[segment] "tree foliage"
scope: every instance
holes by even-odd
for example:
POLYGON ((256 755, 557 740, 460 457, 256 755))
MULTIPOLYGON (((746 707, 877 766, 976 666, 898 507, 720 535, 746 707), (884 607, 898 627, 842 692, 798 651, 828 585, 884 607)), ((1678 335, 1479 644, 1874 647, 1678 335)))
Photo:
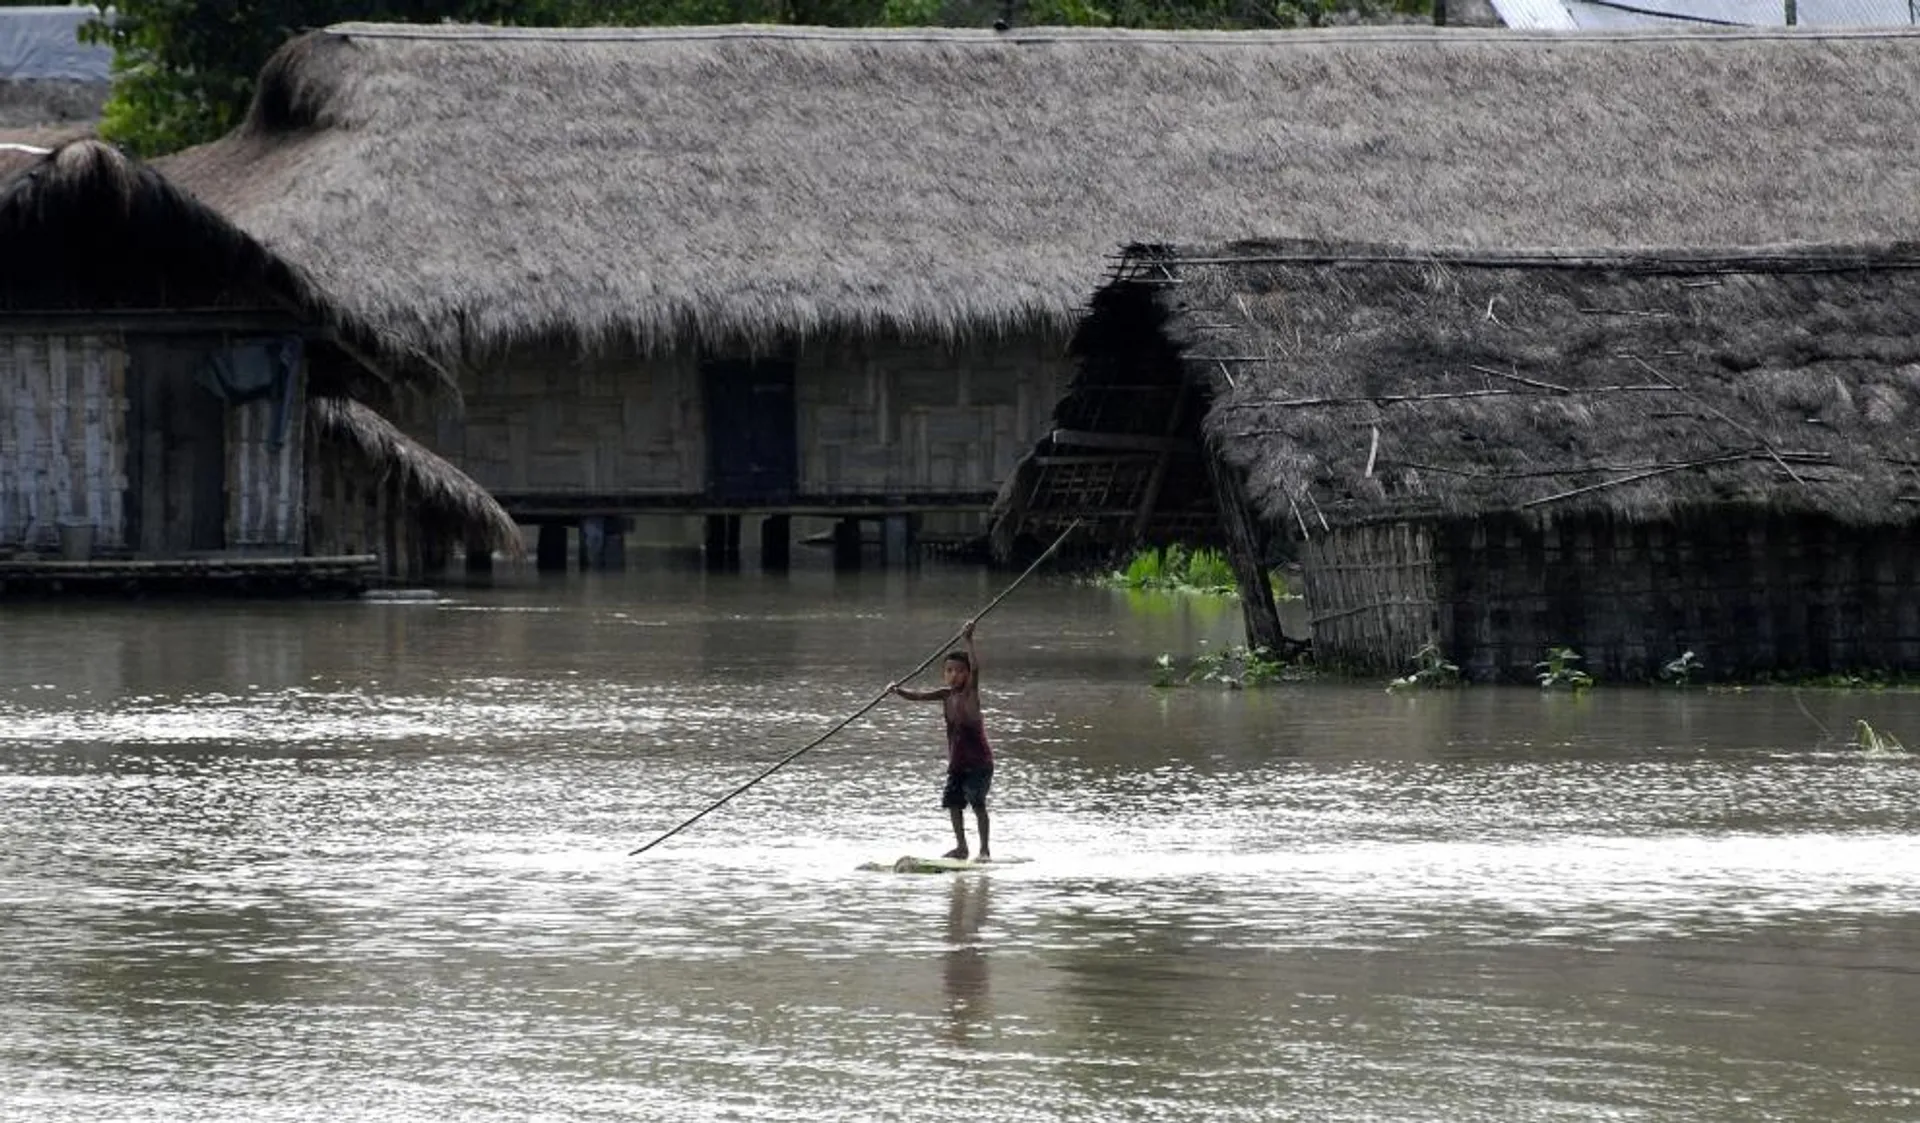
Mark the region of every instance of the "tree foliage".
POLYGON ((258 70, 274 49, 300 32, 342 21, 455 22, 529 26, 628 26, 751 23, 832 26, 987 26, 1008 15, 1021 25, 1247 29, 1313 26, 1358 12, 1414 14, 1428 9, 1432 0, 299 0, 120 0, 110 17, 89 23, 81 36, 115 48, 115 82, 100 131, 138 154, 154 155, 213 139, 235 126, 245 114, 258 70))

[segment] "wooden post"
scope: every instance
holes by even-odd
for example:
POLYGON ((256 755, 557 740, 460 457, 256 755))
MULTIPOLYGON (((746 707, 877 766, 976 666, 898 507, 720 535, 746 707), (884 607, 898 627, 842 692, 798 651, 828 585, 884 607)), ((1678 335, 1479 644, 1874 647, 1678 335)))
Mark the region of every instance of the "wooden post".
POLYGON ((721 515, 707 515, 705 519, 705 533, 704 554, 706 567, 711 570, 721 570, 726 568, 728 563, 728 526, 729 516, 721 515))
POLYGON ((729 515, 725 521, 725 557, 727 568, 738 568, 741 558, 742 515, 729 515))
POLYGON ((890 567, 906 567, 911 561, 915 537, 912 516, 906 514, 887 515, 883 525, 884 564, 890 567))
POLYGON ((632 524, 632 519, 623 517, 610 517, 605 520, 601 558, 602 568, 612 571, 624 571, 626 567, 626 538, 632 524))
POLYGON ((491 545, 478 535, 470 535, 466 541, 464 570, 471 574, 491 573, 493 569, 493 553, 491 545))
POLYGON ((842 518, 836 523, 833 536, 833 561, 836 569, 858 570, 861 563, 861 532, 860 521, 855 518, 842 518))
POLYGON ((1209 447, 1204 457, 1227 540, 1227 550, 1240 592, 1248 647, 1279 652, 1285 650, 1284 639, 1260 549, 1261 536, 1238 470, 1224 462, 1218 451, 1209 447))
POLYGON ((568 527, 565 523, 548 522, 539 524, 536 552, 536 569, 540 572, 565 572, 567 568, 567 549, 568 527))
POLYGON ((584 571, 604 568, 604 557, 607 519, 597 516, 591 516, 581 519, 578 549, 579 559, 579 568, 584 571))
POLYGON ((760 553, 762 570, 770 572, 784 572, 791 567, 791 517, 787 515, 769 515, 762 518, 760 524, 760 553))
POLYGON ((447 541, 444 537, 421 530, 419 534, 419 550, 423 575, 445 574, 450 561, 450 552, 447 541))

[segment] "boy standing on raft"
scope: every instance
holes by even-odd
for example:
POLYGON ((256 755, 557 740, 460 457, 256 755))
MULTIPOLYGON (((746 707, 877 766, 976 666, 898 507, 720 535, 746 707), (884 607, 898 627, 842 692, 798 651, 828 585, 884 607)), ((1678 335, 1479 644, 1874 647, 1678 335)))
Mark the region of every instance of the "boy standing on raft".
POLYGON ((980 841, 977 860, 990 862, 989 817, 986 800, 993 776, 993 755, 985 735, 978 689, 979 663, 972 639, 976 621, 969 620, 960 632, 967 650, 949 652, 942 667, 944 687, 920 692, 904 688, 898 682, 889 685, 889 692, 911 701, 942 701, 948 744, 948 770, 941 804, 949 811, 957 846, 944 856, 966 860, 970 854, 964 823, 964 809, 971 806, 976 816, 980 841))

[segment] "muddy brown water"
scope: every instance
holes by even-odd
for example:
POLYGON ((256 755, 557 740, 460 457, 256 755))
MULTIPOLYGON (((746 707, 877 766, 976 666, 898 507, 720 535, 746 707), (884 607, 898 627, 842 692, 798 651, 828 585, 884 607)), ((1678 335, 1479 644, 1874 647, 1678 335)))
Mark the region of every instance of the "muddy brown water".
POLYGON ((999 589, 1004 576, 936 565, 907 573, 710 576, 655 559, 642 573, 456 590, 441 604, 0 606, 0 1118, 30 1120, 1028 1120, 1916 1120, 1920 1111, 1920 755, 1866 756, 1843 745, 1856 718, 1920 744, 1920 694, 1605 689, 1579 699, 1514 688, 1391 697, 1376 684, 1151 690, 1153 656, 1235 638, 1232 611, 1054 582, 1023 589, 981 628, 989 728, 998 752, 996 851, 1032 860, 988 873, 930 877, 857 873, 858 863, 944 849, 937 708, 894 703, 640 859, 626 853, 856 708, 999 589))

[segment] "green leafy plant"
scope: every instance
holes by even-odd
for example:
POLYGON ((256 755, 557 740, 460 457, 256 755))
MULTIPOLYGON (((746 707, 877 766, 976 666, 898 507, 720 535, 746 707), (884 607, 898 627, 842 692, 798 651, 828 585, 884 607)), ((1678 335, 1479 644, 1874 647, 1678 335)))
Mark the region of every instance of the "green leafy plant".
POLYGON ((1262 646, 1243 651, 1241 658, 1240 686, 1256 686, 1296 677, 1294 665, 1279 657, 1268 648, 1262 646))
POLYGON ((1658 676, 1663 680, 1678 686, 1685 686, 1689 684, 1692 676, 1703 669, 1703 665, 1696 657, 1692 650, 1685 650, 1677 657, 1663 664, 1658 676))
POLYGON ((1124 570, 1113 575, 1113 582, 1127 588, 1138 589, 1163 588, 1167 584, 1162 551, 1149 548, 1137 552, 1130 558, 1124 570))
POLYGON ((1412 661, 1414 669, 1408 674, 1392 680, 1387 687, 1389 691, 1429 688, 1440 688, 1458 686, 1462 681, 1459 667, 1447 660, 1437 643, 1430 641, 1413 654, 1412 661))
POLYGON ((1237 591, 1237 585, 1231 564, 1223 553, 1217 550, 1202 548, 1190 552, 1185 559, 1185 569, 1182 578, 1186 587, 1192 591, 1215 593, 1233 593, 1237 591))
POLYGON ((1165 652, 1155 660, 1155 687, 1170 687, 1197 683, 1211 683, 1234 689, 1258 686, 1280 681, 1297 681, 1311 677, 1312 671, 1302 663, 1291 661, 1263 646, 1250 648, 1242 645, 1229 644, 1216 650, 1203 650, 1192 657, 1184 674, 1180 671, 1177 658, 1165 652))
POLYGON ((1590 688, 1595 684, 1591 675, 1577 667, 1582 658, 1576 651, 1568 647, 1549 647, 1546 659, 1535 664, 1536 676, 1542 689, 1565 689, 1577 692, 1590 688))
POLYGON ((1879 732, 1864 719, 1858 719, 1855 724, 1855 738, 1849 745, 1871 755, 1905 753, 1906 749, 1898 739, 1890 735, 1879 732))
POLYGON ((1107 583, 1130 589, 1171 591, 1220 595, 1237 595, 1237 586, 1231 564, 1222 552, 1207 547, 1191 548, 1175 543, 1162 548, 1144 548, 1133 554, 1123 569, 1112 574, 1107 583))

